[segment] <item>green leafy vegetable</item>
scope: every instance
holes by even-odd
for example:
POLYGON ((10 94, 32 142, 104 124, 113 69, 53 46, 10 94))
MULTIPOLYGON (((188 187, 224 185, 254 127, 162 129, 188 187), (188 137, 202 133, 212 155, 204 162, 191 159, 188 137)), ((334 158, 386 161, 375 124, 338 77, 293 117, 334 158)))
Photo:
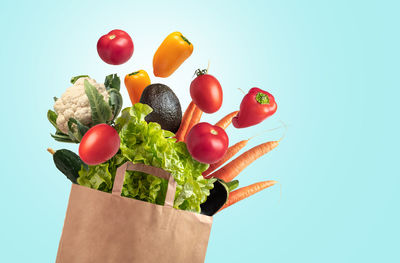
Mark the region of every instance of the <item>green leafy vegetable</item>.
POLYGON ((89 129, 90 128, 86 126, 77 120, 73 118, 70 118, 68 122, 68 133, 69 137, 76 141, 80 142, 83 136, 89 129))
POLYGON ((117 74, 113 74, 106 76, 104 83, 105 86, 110 96, 109 99, 109 104, 113 115, 113 119, 110 121, 113 122, 120 112, 122 108, 122 104, 123 102, 122 97, 120 93, 120 79, 117 74))
POLYGON ((107 90, 112 89, 117 89, 115 90, 120 91, 120 78, 116 75, 118 74, 113 74, 106 76, 104 83, 105 86, 107 90))
MULTIPOLYGON (((174 176, 177 186, 174 207, 186 210, 200 212, 200 204, 206 200, 209 190, 213 188, 213 183, 216 179, 205 179, 201 174, 209 165, 200 163, 194 160, 188 152, 184 143, 175 143, 176 139, 171 138, 174 134, 168 131, 162 130, 159 124, 145 121, 145 116, 149 114, 152 110, 148 105, 138 103, 129 109, 129 120, 124 116, 125 123, 121 128, 120 132, 121 142, 121 154, 130 161, 160 167, 169 172, 174 176)), ((138 174, 134 173, 137 177, 132 178, 133 174, 127 174, 124 185, 129 190, 129 182, 136 183, 142 182, 143 189, 142 192, 146 189, 147 193, 142 193, 141 200, 145 196, 146 201, 152 202, 156 199, 161 200, 160 196, 155 197, 153 192, 158 191, 158 195, 166 195, 156 188, 159 183, 161 188, 166 182, 156 180, 151 187, 144 186, 143 182, 148 179, 150 175, 145 178, 140 178, 138 174)))
POLYGON ((50 123, 57 129, 58 129, 56 122, 58 115, 57 117, 57 113, 51 110, 48 110, 47 115, 47 117, 50 123))
POLYGON ((109 171, 109 163, 106 163, 94 166, 90 166, 87 170, 84 166, 79 172, 79 177, 77 180, 78 184, 85 186, 102 191, 107 192, 111 192, 113 184, 114 176, 109 171))
POLYGON ((90 105, 92 114, 92 124, 93 126, 101 123, 106 123, 112 118, 112 114, 110 106, 106 103, 103 96, 99 93, 97 89, 86 80, 85 79, 84 84, 85 92, 89 100, 90 105))
POLYGON ((128 197, 140 200, 158 204, 163 205, 165 197, 167 188, 167 184, 165 180, 154 176, 139 172, 135 171, 128 171, 124 183, 124 187, 122 191, 122 196, 128 197))
MULTIPOLYGON (((159 124, 145 121, 145 116, 149 114, 152 110, 148 105, 137 103, 130 108, 124 109, 120 117, 116 119, 116 128, 119 133, 121 140, 120 152, 116 155, 108 162, 99 166, 90 166, 88 171, 81 170, 78 182, 80 184, 104 191, 111 191, 112 185, 108 184, 110 178, 114 177, 117 167, 127 161, 131 161, 134 163, 142 163, 156 167, 159 167, 171 173, 177 183, 174 207, 179 209, 200 212, 200 204, 206 201, 216 179, 206 179, 202 176, 202 172, 209 168, 207 164, 199 163, 192 158, 183 142, 178 142, 173 138, 174 134, 168 131, 162 130, 159 124), (97 172, 101 175, 96 176, 97 172), (106 175, 107 180, 103 179, 106 175)), ((154 176, 138 172, 126 172, 122 193, 123 196, 129 197, 158 204, 163 204, 165 197, 167 184, 166 180, 158 178, 154 176)))
POLYGON ((54 138, 56 141, 70 143, 76 143, 79 141, 75 141, 70 138, 70 136, 63 133, 59 131, 55 131, 57 132, 54 134, 50 134, 52 138, 54 138))
POLYGON ((110 105, 113 116, 113 120, 112 118, 111 123, 117 117, 120 112, 122 108, 122 104, 123 102, 122 97, 119 91, 113 88, 108 90, 109 96, 109 105, 110 105))
POLYGON ((50 110, 48 110, 47 115, 47 117, 49 121, 56 129, 56 133, 54 134, 50 134, 55 140, 61 142, 65 142, 72 143, 79 142, 74 139, 74 137, 71 138, 70 136, 61 132, 57 126, 57 125, 56 121, 58 116, 57 115, 54 111, 50 110))
POLYGON ((90 77, 87 75, 77 75, 79 76, 72 77, 70 81, 72 84, 76 84, 75 83, 79 78, 86 77, 90 77))

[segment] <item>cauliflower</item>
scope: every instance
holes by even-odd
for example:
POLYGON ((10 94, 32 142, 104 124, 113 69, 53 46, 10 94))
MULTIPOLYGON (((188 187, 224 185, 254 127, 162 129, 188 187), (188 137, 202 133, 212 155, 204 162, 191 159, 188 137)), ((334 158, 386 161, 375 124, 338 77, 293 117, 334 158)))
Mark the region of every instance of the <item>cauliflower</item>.
POLYGON ((58 116, 56 122, 57 126, 63 133, 68 134, 68 122, 70 118, 74 118, 86 126, 90 126, 92 121, 91 110, 88 97, 85 92, 84 85, 84 81, 86 80, 98 90, 100 94, 104 97, 105 101, 108 101, 109 95, 104 85, 96 82, 95 80, 88 77, 80 77, 74 84, 74 85, 66 89, 66 90, 62 95, 54 104, 54 109, 58 116))

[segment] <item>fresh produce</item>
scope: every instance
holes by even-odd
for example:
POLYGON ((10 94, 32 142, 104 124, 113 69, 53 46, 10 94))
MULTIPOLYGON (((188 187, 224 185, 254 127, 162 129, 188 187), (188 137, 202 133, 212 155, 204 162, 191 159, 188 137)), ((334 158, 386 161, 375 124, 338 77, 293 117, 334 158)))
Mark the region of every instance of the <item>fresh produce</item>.
MULTIPOLYGON (((228 148, 229 140, 225 130, 231 123, 238 128, 242 128, 257 124, 276 112, 277 107, 273 95, 258 88, 252 88, 242 101, 239 111, 232 112, 223 117, 215 126, 201 121, 202 113, 214 113, 220 109, 223 101, 223 93, 219 81, 205 70, 197 70, 195 79, 191 82, 190 93, 192 100, 183 116, 179 99, 169 87, 163 84, 151 84, 148 74, 143 69, 125 76, 124 82, 133 106, 122 110, 122 98, 120 92, 120 80, 116 74, 108 75, 102 85, 87 75, 79 75, 71 79, 72 87, 68 88, 60 98, 55 98, 54 111, 48 110, 47 117, 56 130, 52 136, 56 141, 79 143, 79 156, 68 150, 62 149, 55 152, 51 150, 56 167, 74 183, 94 189, 111 193, 117 169, 126 162, 139 163, 161 168, 171 173, 177 184, 173 208, 200 213, 212 216, 218 211, 277 182, 265 181, 233 191, 240 184, 234 178, 251 163, 277 146, 281 140, 268 142, 257 146, 245 152, 224 166, 222 166, 243 148, 249 140, 243 140, 228 148)), ((193 46, 180 32, 174 32, 165 39, 154 54, 153 70, 156 77, 168 77, 193 53, 193 46)), ((127 197, 161 205, 164 204, 168 184, 167 180, 137 171, 126 171, 121 195, 127 197)), ((99 39, 97 47, 100 57, 107 63, 115 65, 124 63, 132 56, 133 50, 132 40, 127 33, 121 30, 113 30, 99 39)))
POLYGON ((56 129, 56 133, 52 136, 55 140, 63 142, 73 142, 78 143, 86 132, 93 126, 102 123, 112 124, 114 119, 119 113, 122 107, 122 98, 119 92, 120 86, 120 81, 117 74, 106 76, 105 84, 99 84, 94 80, 85 75, 78 76, 71 79, 72 86, 66 89, 60 98, 55 98, 54 111, 49 110, 47 115, 50 122, 56 129))
POLYGON ((111 192, 113 185, 113 181, 115 177, 116 167, 110 167, 113 163, 106 162, 98 165, 91 166, 87 169, 82 168, 79 172, 79 177, 77 180, 78 184, 84 186, 94 189, 106 192, 111 192))
POLYGON ((228 148, 226 153, 225 154, 222 158, 222 159, 215 163, 211 164, 210 165, 208 169, 204 172, 203 171, 203 175, 205 178, 209 178, 211 173, 217 169, 230 159, 236 154, 243 148, 246 146, 249 140, 250 139, 246 139, 239 142, 228 148))
POLYGON ((146 118, 146 122, 156 122, 161 125, 162 129, 170 131, 174 133, 178 130, 182 119, 182 113, 181 106, 179 100, 173 91, 167 86, 163 84, 151 84, 145 88, 140 99, 140 103, 146 104, 150 106, 153 110, 146 118))
POLYGON ((223 94, 221 86, 218 80, 214 76, 207 74, 207 70, 197 70, 196 73, 197 77, 191 82, 190 89, 190 94, 193 101, 203 112, 208 113, 213 113, 219 110, 222 104, 223 98, 223 94))
POLYGON ((227 183, 221 180, 218 180, 214 182, 214 187, 215 188, 211 189, 210 194, 205 202, 200 205, 201 209, 201 214, 206 214, 204 215, 212 216, 219 211, 228 200, 229 193, 235 189, 239 186, 239 181, 237 180, 232 181, 227 183))
POLYGON ((166 37, 157 50, 154 55, 153 60, 153 72, 156 77, 168 77, 191 55, 193 51, 193 47, 192 43, 179 32, 173 32, 166 37))
MULTIPOLYGON (((234 180, 229 182, 225 182, 223 183, 228 187, 229 191, 230 192, 236 189, 239 185, 239 181, 238 180, 234 180)), ((224 181, 220 180, 221 181, 223 182, 224 181)))
POLYGON ((275 113, 277 109, 277 105, 274 98, 270 93, 265 91, 258 88, 252 88, 244 97, 242 101, 240 106, 240 110, 236 117, 233 118, 232 122, 235 128, 244 128, 255 125, 263 121, 275 113))
POLYGON ((235 111, 231 113, 230 113, 224 117, 219 121, 215 124, 215 125, 220 127, 224 129, 225 129, 231 124, 233 117, 235 117, 238 113, 240 111, 235 111))
POLYGON ((53 155, 53 160, 56 166, 71 182, 75 184, 77 183, 77 179, 79 176, 79 172, 82 168, 87 169, 87 165, 86 164, 82 162, 78 155, 71 151, 66 149, 62 149, 55 151, 48 147, 48 151, 53 155))
MULTIPOLYGON (((63 133, 68 134, 68 122, 70 118, 73 118, 80 122, 84 125, 89 125, 92 121, 90 105, 88 97, 85 91, 85 81, 97 90, 100 96, 103 96, 104 100, 107 101, 109 97, 109 95, 104 85, 96 82, 96 81, 87 77, 82 77, 77 79, 75 83, 71 87, 67 88, 60 98, 55 101, 54 105, 54 109, 57 114, 57 126, 63 133)), ((110 113, 110 118, 112 117, 110 113)))
POLYGON ((187 131, 185 137, 185 142, 187 139, 187 137, 189 133, 194 126, 200 122, 202 115, 203 112, 195 105, 194 104, 194 108, 192 116, 188 126, 187 131))
POLYGON ((120 144, 120 138, 117 131, 112 127, 106 124, 98 124, 88 130, 81 140, 79 147, 79 156, 86 164, 91 165, 96 165, 105 162, 110 159, 118 152, 120 144))
POLYGON ((206 122, 202 122, 195 125, 190 131, 187 137, 186 143, 187 143, 188 150, 193 157, 197 161, 209 164, 217 162, 224 156, 227 150, 229 144, 229 140, 227 135, 225 131, 221 128, 217 126, 214 126, 206 122))
POLYGON ((130 97, 130 98, 132 105, 140 101, 140 98, 144 89, 149 85, 150 85, 150 79, 146 71, 142 70, 140 70, 126 75, 124 81, 127 90, 130 97))
MULTIPOLYGON (((197 212, 200 212, 200 204, 206 201, 208 195, 216 179, 206 179, 200 174, 207 169, 208 165, 195 161, 187 150, 185 143, 181 142, 176 143, 172 133, 162 129, 158 123, 145 121, 145 116, 151 112, 151 108, 147 105, 138 103, 129 108, 124 109, 121 115, 116 121, 116 127, 119 133, 121 139, 120 152, 108 161, 100 165, 90 166, 88 170, 82 169, 79 174, 78 183, 82 185, 107 192, 111 192, 113 179, 117 168, 127 161, 159 167, 171 173, 177 183, 174 207, 179 209, 197 212)), ((122 194, 124 196, 163 205, 167 185, 167 181, 154 176, 138 172, 134 172, 128 171, 125 178, 122 194)))
POLYGON ((133 42, 129 34, 122 30, 112 30, 107 34, 103 35, 97 42, 97 50, 100 57, 103 61, 109 64, 115 65, 119 65, 124 63, 128 61, 131 57, 133 53, 134 49, 133 42))
POLYGON ((177 140, 178 141, 184 141, 185 139, 186 134, 188 130, 190 122, 192 118, 193 113, 195 108, 195 104, 192 102, 191 101, 185 112, 182 118, 181 124, 178 130, 175 135, 175 137, 177 140))
POLYGON ((233 180, 236 176, 255 160, 274 149, 280 143, 277 141, 270 141, 256 146, 249 150, 245 152, 235 159, 215 172, 211 174, 211 177, 219 178, 225 181, 225 182, 229 182, 233 180))
POLYGON ((244 199, 262 190, 272 186, 278 182, 271 180, 267 181, 260 182, 244 187, 241 188, 229 193, 228 201, 225 204, 219 211, 220 211, 244 199))

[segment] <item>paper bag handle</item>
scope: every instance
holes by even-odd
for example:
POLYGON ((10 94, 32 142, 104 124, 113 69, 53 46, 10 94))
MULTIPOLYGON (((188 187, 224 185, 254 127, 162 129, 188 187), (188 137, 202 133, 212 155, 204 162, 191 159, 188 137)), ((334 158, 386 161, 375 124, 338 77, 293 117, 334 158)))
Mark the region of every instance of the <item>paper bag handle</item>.
POLYGON ((125 173, 127 170, 132 171, 137 171, 149 174, 168 180, 167 192, 164 205, 166 206, 173 207, 176 189, 176 182, 171 174, 163 169, 139 163, 135 164, 131 162, 126 162, 117 169, 113 187, 112 194, 120 196, 122 191, 125 173))

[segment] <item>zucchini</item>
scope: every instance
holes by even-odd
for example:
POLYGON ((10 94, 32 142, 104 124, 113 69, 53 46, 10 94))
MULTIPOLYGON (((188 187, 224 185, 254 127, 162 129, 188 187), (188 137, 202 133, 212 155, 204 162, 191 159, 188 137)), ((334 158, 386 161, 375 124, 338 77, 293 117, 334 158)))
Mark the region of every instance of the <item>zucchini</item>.
POLYGON ((56 151, 53 155, 53 159, 56 166, 71 182, 75 184, 77 183, 77 179, 79 176, 79 172, 83 166, 87 169, 87 165, 82 161, 78 155, 71 151, 66 149, 61 149, 56 151))

